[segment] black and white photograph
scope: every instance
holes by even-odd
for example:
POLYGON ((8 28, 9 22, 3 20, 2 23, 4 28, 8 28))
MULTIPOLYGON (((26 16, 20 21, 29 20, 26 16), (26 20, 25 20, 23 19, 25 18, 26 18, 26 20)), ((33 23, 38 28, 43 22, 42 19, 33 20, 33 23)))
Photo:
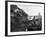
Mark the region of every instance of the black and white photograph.
POLYGON ((7 14, 8 18, 7 17, 8 21, 7 19, 8 23, 7 26, 8 30, 7 28, 8 32, 8 35, 17 35, 30 34, 37 34, 44 33, 44 3, 40 4, 41 3, 35 3, 29 2, 31 3, 27 2, 24 2, 26 3, 22 2, 21 3, 19 2, 8 2, 7 8, 7 12, 8 16, 7 14))

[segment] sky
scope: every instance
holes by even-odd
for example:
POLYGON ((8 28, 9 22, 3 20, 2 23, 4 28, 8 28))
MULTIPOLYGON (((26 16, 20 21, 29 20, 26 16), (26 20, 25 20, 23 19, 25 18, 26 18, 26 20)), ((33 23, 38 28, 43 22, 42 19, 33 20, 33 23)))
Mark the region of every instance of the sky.
POLYGON ((44 10, 42 6, 36 5, 17 5, 20 9, 24 10, 29 16, 37 16, 40 12, 41 16, 43 14, 43 10, 44 10))

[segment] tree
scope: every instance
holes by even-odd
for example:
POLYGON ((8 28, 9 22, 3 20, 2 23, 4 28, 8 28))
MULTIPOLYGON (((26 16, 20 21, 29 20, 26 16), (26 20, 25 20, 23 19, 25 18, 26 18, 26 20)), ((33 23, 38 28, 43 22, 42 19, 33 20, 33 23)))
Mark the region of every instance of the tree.
POLYGON ((26 24, 24 23, 28 20, 27 17, 28 15, 24 12, 25 11, 21 9, 17 6, 12 6, 11 9, 11 15, 13 14, 15 16, 11 16, 11 17, 11 21, 12 19, 11 24, 12 22, 11 27, 12 25, 11 30, 14 31, 21 31, 21 30, 25 31, 27 26, 27 22, 26 24), (14 10, 18 9, 17 10, 17 11, 14 10), (15 7, 16 7, 16 8, 15 9, 15 7))

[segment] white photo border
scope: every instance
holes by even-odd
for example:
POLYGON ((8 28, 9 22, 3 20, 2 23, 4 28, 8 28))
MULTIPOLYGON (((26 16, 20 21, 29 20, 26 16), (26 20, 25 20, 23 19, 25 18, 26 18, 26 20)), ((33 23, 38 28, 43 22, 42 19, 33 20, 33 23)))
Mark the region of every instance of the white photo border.
POLYGON ((19 35, 30 35, 41 34, 45 34, 45 7, 45 3, 35 2, 30 2, 18 1, 6 1, 5 5, 6 9, 5 16, 6 17, 5 24, 5 29, 6 27, 5 32, 5 36, 10 35, 16 35, 14 36, 19 35), (42 25, 42 31, 34 31, 36 32, 33 31, 29 32, 31 31, 27 32, 10 32, 10 5, 14 5, 13 4, 15 5, 20 4, 24 4, 24 5, 28 4, 29 5, 32 4, 35 5, 33 4, 43 6, 44 9, 43 12, 44 13, 42 18, 43 20, 41 21, 43 22, 42 25), (29 3, 30 3, 30 4, 29 4, 29 3), (44 18, 43 18, 43 17, 44 17, 44 18))

